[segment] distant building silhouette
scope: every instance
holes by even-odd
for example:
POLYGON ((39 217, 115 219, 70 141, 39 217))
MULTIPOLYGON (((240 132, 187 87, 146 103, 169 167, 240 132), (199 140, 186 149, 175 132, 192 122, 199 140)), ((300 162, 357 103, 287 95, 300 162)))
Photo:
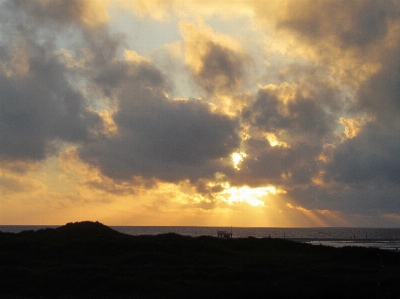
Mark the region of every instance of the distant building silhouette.
POLYGON ((220 238, 232 238, 232 233, 233 232, 229 233, 226 231, 222 231, 218 230, 217 233, 217 237, 220 238))

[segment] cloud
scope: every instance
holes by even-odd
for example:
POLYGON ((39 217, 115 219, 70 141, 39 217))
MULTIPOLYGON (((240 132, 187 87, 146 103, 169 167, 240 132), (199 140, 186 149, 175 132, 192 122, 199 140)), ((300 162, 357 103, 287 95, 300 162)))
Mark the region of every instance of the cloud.
POLYGON ((114 121, 118 128, 118 132, 113 136, 106 138, 102 137, 83 148, 79 149, 79 155, 82 159, 99 167, 106 175, 118 179, 127 179, 136 175, 148 178, 156 178, 168 181, 178 181, 186 178, 195 179, 199 177, 212 175, 220 167, 224 167, 220 160, 228 155, 239 146, 239 138, 237 132, 238 120, 212 111, 211 106, 204 101, 192 99, 183 100, 172 100, 165 96, 166 82, 162 74, 148 62, 136 63, 127 62, 129 66, 129 74, 119 88, 116 94, 118 101, 118 110, 113 116, 114 121))
POLYGON ((119 35, 111 36, 105 26, 108 17, 105 8, 106 2, 90 1, 30 1, 3 2, 3 14, 18 14, 19 18, 11 19, 3 17, 1 26, 3 35, 7 30, 7 38, 2 41, 0 57, 1 62, 0 75, 2 94, 0 98, 1 109, 0 118, 2 129, 0 135, 1 148, 0 155, 7 159, 16 160, 20 159, 41 160, 56 152, 59 144, 66 142, 82 144, 100 133, 109 130, 104 128, 112 126, 104 113, 93 110, 91 106, 96 98, 101 100, 102 94, 110 96, 109 90, 113 87, 114 81, 123 76, 124 66, 113 62, 120 39, 119 35), (59 50, 60 43, 67 43, 72 39, 68 32, 72 29, 77 32, 72 48, 59 50), (54 28, 58 28, 57 37, 54 28), (113 76, 113 80, 104 81, 113 76))
MULTIPOLYGON (((317 61, 327 72, 318 72, 315 77, 323 79, 326 75, 339 79, 337 87, 326 80, 321 81, 320 90, 329 91, 323 96, 298 96, 302 93, 283 93, 281 87, 277 93, 271 87, 260 91, 254 106, 247 112, 255 127, 272 131, 278 139, 290 146, 285 148, 268 147, 268 142, 254 138, 248 140, 247 150, 250 158, 258 153, 257 160, 243 160, 242 168, 254 179, 264 177, 266 181, 284 184, 288 194, 304 206, 310 208, 315 207, 340 210, 344 213, 381 213, 399 209, 395 195, 398 189, 398 138, 399 124, 397 120, 399 91, 398 86, 398 53, 400 48, 397 42, 398 34, 394 33, 398 27, 399 7, 397 2, 353 1, 339 4, 310 1, 290 1, 285 8, 267 21, 267 8, 257 10, 258 20, 263 19, 270 24, 269 29, 282 37, 288 37, 287 42, 295 42, 299 49, 292 50, 309 63, 317 61), (344 124, 346 139, 337 138, 341 133, 337 125, 339 121, 344 124), (295 169, 303 180, 292 180, 295 169), (266 167, 256 167, 257 163, 266 167), (345 92, 347 88, 352 92, 345 92)), ((293 73, 294 68, 289 68, 289 77, 285 70, 283 79, 298 81, 305 71, 293 73)), ((307 76, 305 82, 315 82, 311 77, 307 76)))
POLYGON ((373 75, 361 85, 357 95, 357 104, 356 109, 361 109, 366 112, 371 116, 376 118, 375 121, 378 122, 384 126, 398 126, 398 121, 397 121, 400 110, 400 103, 399 99, 400 91, 400 87, 398 83, 400 79, 400 72, 399 68, 400 64, 398 57, 400 46, 396 47, 396 48, 386 52, 386 57, 381 59, 381 69, 373 75))
MULTIPOLYGON (((347 223, 342 216, 384 217, 394 222, 399 212, 397 195, 399 190, 400 113, 399 4, 395 1, 345 1, 333 2, 311 1, 139 1, 34 1, 2 1, 0 11, 0 150, 2 191, 9 199, 14 194, 30 194, 36 190, 57 201, 82 196, 82 203, 128 201, 129 196, 140 198, 144 213, 170 215, 180 210, 205 217, 214 211, 240 211, 251 198, 236 206, 229 204, 229 195, 235 191, 241 195, 267 187, 286 192, 274 198, 277 208, 301 219, 308 217, 316 223, 347 223), (117 7, 133 11, 137 16, 154 18, 161 22, 167 20, 181 32, 181 38, 140 56, 133 41, 124 38, 109 20, 120 12, 117 7), (58 181, 39 174, 39 169, 57 172, 44 164, 52 157, 58 157, 58 181), (247 37, 229 27, 236 18, 246 18, 247 37), (54 184, 48 191, 38 181, 54 184), (60 186, 64 179, 75 192, 60 186)), ((269 210, 268 196, 264 197, 259 209, 269 210)))
POLYGON ((217 35, 208 27, 202 23, 199 30, 191 23, 182 22, 180 28, 185 41, 185 61, 191 70, 197 84, 200 86, 210 95, 233 94, 241 89, 243 83, 246 79, 246 65, 252 61, 241 49, 237 42, 224 35, 217 35))
POLYGON ((386 132, 373 123, 368 123, 355 138, 348 140, 341 144, 335 149, 332 161, 328 165, 327 169, 330 177, 337 181, 349 184, 374 180, 378 180, 378 185, 383 179, 398 184, 400 183, 400 162, 397 153, 400 150, 399 135, 398 131, 392 131, 386 132))
MULTIPOLYGON (((15 2, 3 2, 2 9, 2 14, 16 12, 22 18, 10 20, 6 18, 2 20, 1 25, 2 36, 7 30, 8 38, 1 41, 1 50, 0 87, 2 91, 0 98, 0 120, 2 129, 0 135, 0 155, 7 159, 16 160, 21 159, 42 160, 56 149, 57 142, 62 141, 79 143, 89 140, 95 131, 103 125, 98 114, 88 108, 88 100, 82 91, 72 79, 74 74, 69 67, 65 65, 57 51, 56 43, 52 41, 56 32, 49 33, 43 32, 38 20, 66 23, 69 18, 59 20, 54 14, 59 9, 53 7, 54 2, 15 2), (29 18, 33 16, 36 23, 30 23, 29 18), (43 34, 42 38, 37 37, 43 34)), ((71 20, 76 16, 71 13, 71 20)), ((74 12, 73 7, 69 9, 74 12)))
POLYGON ((69 83, 65 74, 66 69, 49 50, 37 45, 28 43, 26 48, 30 55, 28 64, 25 68, 29 69, 23 76, 15 75, 8 75, 4 71, 0 73, 0 87, 2 91, 0 98, 1 109, 0 116, 2 129, 0 135, 1 150, 0 155, 10 159, 28 159, 37 160, 44 159, 47 153, 52 150, 52 143, 61 140, 72 142, 77 142, 89 139, 91 134, 90 129, 101 125, 99 116, 85 108, 85 99, 81 92, 69 83))
POLYGON ((345 126, 346 139, 334 148, 330 162, 325 165, 325 178, 327 182, 333 182, 344 188, 340 193, 342 197, 346 199, 345 205, 351 202, 364 212, 378 211, 388 213, 392 211, 398 211, 398 201, 395 195, 399 188, 400 168, 398 153, 400 149, 399 136, 400 123, 398 122, 400 90, 398 84, 399 74, 399 64, 398 55, 400 48, 398 43, 389 42, 389 35, 391 40, 398 40, 398 33, 394 35, 393 31, 399 23, 398 2, 366 2, 360 6, 360 15, 368 5, 379 6, 367 13, 366 20, 370 21, 365 28, 359 27, 360 35, 366 41, 358 43, 357 47, 362 47, 381 66, 360 84, 354 95, 354 101, 348 112, 359 117, 340 119, 345 126), (380 51, 372 51, 374 42, 380 45, 380 51), (368 25, 377 27, 372 29, 368 38, 366 38, 368 25))
MULTIPOLYGON (((16 32, 16 37, 2 47, 1 100, 1 116, 1 155, 7 159, 17 160, 21 159, 42 160, 57 149, 56 142, 68 142, 81 145, 78 151, 82 159, 98 167, 111 178, 129 178, 136 175, 148 178, 159 178, 172 181, 211 175, 224 164, 221 160, 239 146, 239 138, 237 132, 238 120, 216 112, 207 102, 198 100, 174 101, 165 95, 170 86, 164 75, 148 61, 133 55, 133 51, 126 51, 128 61, 116 58, 116 51, 121 44, 119 37, 110 35, 103 24, 107 18, 104 12, 99 16, 88 14, 94 3, 72 2, 68 3, 39 1, 28 4, 23 2, 3 4, 10 12, 17 11, 24 17, 19 21, 3 21, 16 32), (59 25, 61 30, 80 23, 81 30, 74 48, 57 52, 56 43, 51 42, 56 34, 50 30, 52 24, 59 25), (88 96, 112 98, 112 105, 117 105, 117 109, 113 114, 92 110, 88 96), (31 18, 36 26, 27 27, 27 18, 31 18), (17 58, 13 59, 13 47, 19 51, 17 58), (61 7, 68 13, 58 18, 61 7), (43 34, 44 41, 34 38, 38 34, 43 34), (92 95, 86 93, 84 88, 91 88, 92 95), (43 19, 45 27, 38 22, 43 19), (82 82, 77 83, 80 78, 84 78, 82 82), (23 27, 28 32, 21 32, 23 27), (89 23, 88 16, 92 17, 89 23)), ((222 52, 217 57, 228 57, 226 66, 232 71, 229 50, 215 47, 222 52)), ((237 78, 228 78, 228 87, 237 84, 237 78)), ((221 76, 228 76, 225 69, 221 76)))
POLYGON ((351 89, 356 88, 363 82, 380 69, 380 58, 387 49, 395 44, 398 39, 398 26, 399 6, 397 1, 378 2, 374 1, 342 1, 326 3, 322 1, 289 1, 270 1, 269 6, 259 1, 252 1, 248 3, 254 12, 259 28, 270 36, 266 53, 279 53, 284 56, 285 61, 292 59, 299 60, 325 67, 325 71, 330 73, 331 78, 337 80, 343 85, 348 85, 351 89))
MULTIPOLYGON (((360 217, 379 217, 388 213, 399 213, 399 209, 397 195, 400 188, 392 183, 381 180, 380 186, 373 181, 365 182, 359 182, 356 184, 348 184, 338 183, 327 186, 318 186, 314 185, 304 186, 295 186, 287 191, 291 196, 296 195, 295 201, 308 209, 323 209, 340 211, 344 218, 349 220, 350 222, 354 221, 353 225, 357 225, 357 220, 355 216, 360 217)), ((379 225, 373 222, 368 225, 379 225)))
MULTIPOLYGON (((294 93, 289 98, 285 97, 285 85, 282 85, 276 89, 274 86, 268 86, 259 90, 257 99, 250 109, 254 113, 251 117, 255 126, 269 132, 278 132, 284 130, 293 137, 301 135, 314 136, 319 140, 325 135, 331 131, 332 124, 336 121, 332 117, 327 109, 323 99, 321 100, 316 96, 302 96, 300 89, 295 87, 294 93)), ((329 89, 328 85, 325 89, 329 89)))
POLYGON ((277 19, 276 25, 278 29, 286 29, 297 33, 303 37, 309 38, 312 41, 332 38, 334 42, 338 41, 340 46, 344 48, 354 47, 365 47, 370 44, 375 42, 385 36, 388 31, 390 21, 398 17, 399 7, 397 1, 387 1, 383 2, 369 1, 347 1, 331 2, 313 1, 306 0, 302 1, 288 1, 286 7, 277 19))
POLYGON ((365 125, 365 121, 363 118, 359 117, 346 119, 342 117, 340 119, 340 123, 344 125, 345 128, 344 133, 346 137, 347 138, 351 138, 349 139, 356 137, 357 135, 360 131, 363 125, 364 126, 365 125))
POLYGON ((124 196, 128 195, 130 196, 138 192, 139 189, 144 186, 148 187, 152 186, 151 181, 144 181, 139 177, 133 178, 128 182, 117 182, 101 173, 101 172, 97 167, 93 167, 79 159, 76 148, 71 148, 61 153, 59 157, 59 164, 62 171, 61 177, 75 187, 79 194, 87 198, 94 197, 92 194, 96 193, 100 195, 98 201, 107 198, 113 198, 113 196, 124 196))
POLYGON ((333 135, 337 125, 336 115, 341 111, 337 106, 340 101, 339 90, 334 86, 313 80, 306 80, 307 84, 299 83, 275 85, 268 85, 259 89, 255 101, 242 112, 242 120, 248 127, 246 137, 242 142, 241 148, 247 155, 240 164, 240 171, 232 172, 231 179, 237 184, 250 184, 254 186, 261 186, 267 184, 273 184, 287 188, 299 184, 312 184, 313 180, 321 170, 320 157, 325 151, 325 143, 334 141, 333 135))
POLYGON ((74 23, 78 23, 86 27, 91 28, 101 25, 103 25, 108 21, 109 17, 107 10, 108 1, 84 0, 72 0, 67 2, 60 0, 42 0, 22 1, 16 0, 18 1, 7 1, 5 7, 14 11, 14 12, 20 10, 26 12, 26 18, 32 18, 37 22, 42 22, 42 24, 48 22, 52 25, 60 26, 74 23))

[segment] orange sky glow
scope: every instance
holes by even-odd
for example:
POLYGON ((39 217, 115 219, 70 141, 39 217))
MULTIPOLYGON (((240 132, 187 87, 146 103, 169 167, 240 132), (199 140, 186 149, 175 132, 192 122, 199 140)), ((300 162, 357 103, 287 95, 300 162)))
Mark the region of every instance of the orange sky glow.
POLYGON ((275 227, 320 227, 337 226, 400 227, 400 87, 400 1, 374 1, 248 0, 226 1, 140 0, 12 1, 4 0, 0 7, 0 225, 56 225, 85 220, 99 221, 107 225, 275 227))

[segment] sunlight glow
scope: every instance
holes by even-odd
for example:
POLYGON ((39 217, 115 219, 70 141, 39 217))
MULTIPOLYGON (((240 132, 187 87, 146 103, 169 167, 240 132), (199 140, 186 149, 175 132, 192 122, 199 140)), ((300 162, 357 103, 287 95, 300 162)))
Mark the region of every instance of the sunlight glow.
POLYGON ((265 190, 264 192, 263 188, 258 188, 252 189, 246 186, 245 186, 238 188, 234 187, 227 190, 226 189, 226 193, 230 195, 229 196, 228 202, 230 203, 241 202, 246 202, 251 205, 254 206, 263 206, 264 202, 262 200, 258 199, 264 195, 265 195, 265 190))
POLYGON ((286 206, 291 209, 294 209, 293 205, 289 203, 286 203, 286 206))
POLYGON ((297 206, 295 209, 299 211, 305 215, 313 224, 318 226, 321 227, 326 227, 327 225, 327 224, 314 210, 310 210, 305 208, 301 206, 297 206))
POLYGON ((271 186, 264 187, 252 188, 248 186, 236 187, 231 187, 228 183, 225 190, 219 194, 230 204, 245 202, 253 206, 264 206, 265 204, 262 198, 270 194, 274 195, 279 192, 275 187, 271 186))
POLYGON ((288 144, 282 141, 279 141, 275 134, 273 133, 265 132, 263 134, 268 141, 272 147, 278 146, 283 147, 289 147, 288 144))
POLYGON ((346 226, 351 226, 352 224, 344 219, 338 211, 326 210, 316 210, 318 213, 324 217, 326 221, 330 220, 328 221, 335 223, 335 225, 346 226))
POLYGON ((247 154, 243 152, 236 152, 231 155, 234 164, 234 168, 238 169, 239 170, 241 169, 238 166, 238 165, 242 160, 243 162, 243 158, 247 156, 247 154))

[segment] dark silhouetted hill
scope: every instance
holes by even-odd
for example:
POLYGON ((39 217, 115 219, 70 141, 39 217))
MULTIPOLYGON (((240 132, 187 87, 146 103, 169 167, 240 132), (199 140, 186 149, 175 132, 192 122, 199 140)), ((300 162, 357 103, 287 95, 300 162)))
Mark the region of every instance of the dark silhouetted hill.
POLYGON ((54 230, 54 234, 59 237, 61 236, 67 238, 82 238, 105 237, 121 237, 123 234, 107 226, 100 223, 100 222, 82 221, 84 222, 67 223, 66 225, 59 227, 54 230))
POLYGON ((98 222, 78 222, 65 225, 56 229, 23 232, 16 234, 0 232, 0 298, 144 298, 341 298, 400 298, 400 254, 372 248, 347 247, 337 248, 297 243, 285 239, 259 238, 219 239, 215 237, 190 237, 173 234, 163 234, 155 236, 131 236, 120 233, 98 222), (379 267, 381 260, 384 267, 379 267))
POLYGON ((84 241, 88 241, 98 239, 112 239, 124 237, 125 235, 109 227, 98 222, 84 221, 83 222, 67 223, 66 225, 56 228, 49 228, 43 229, 36 231, 24 231, 16 234, 20 239, 31 240, 40 240, 44 242, 51 243, 60 242, 64 243, 72 241, 77 241, 79 240, 84 241))

